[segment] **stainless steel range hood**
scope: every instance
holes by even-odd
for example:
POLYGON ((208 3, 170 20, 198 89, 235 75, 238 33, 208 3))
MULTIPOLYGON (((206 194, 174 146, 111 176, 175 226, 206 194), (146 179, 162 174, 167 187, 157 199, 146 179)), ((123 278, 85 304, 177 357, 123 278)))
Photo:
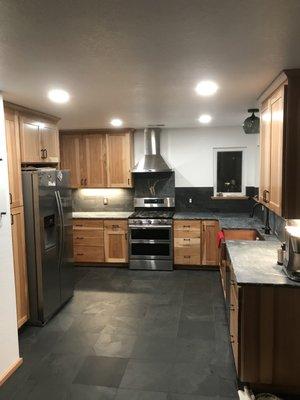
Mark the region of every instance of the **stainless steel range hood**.
POLYGON ((171 172, 171 169, 164 160, 160 153, 160 136, 161 128, 146 128, 144 131, 144 144, 145 154, 143 158, 136 164, 132 171, 134 173, 146 173, 167 172, 171 172))

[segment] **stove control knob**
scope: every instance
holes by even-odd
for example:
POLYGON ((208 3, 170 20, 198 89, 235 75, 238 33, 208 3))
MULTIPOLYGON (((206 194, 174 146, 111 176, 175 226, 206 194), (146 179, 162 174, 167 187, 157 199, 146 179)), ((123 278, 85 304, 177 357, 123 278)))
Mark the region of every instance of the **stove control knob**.
POLYGON ((152 222, 150 219, 148 220, 147 221, 148 224, 152 224, 152 222))

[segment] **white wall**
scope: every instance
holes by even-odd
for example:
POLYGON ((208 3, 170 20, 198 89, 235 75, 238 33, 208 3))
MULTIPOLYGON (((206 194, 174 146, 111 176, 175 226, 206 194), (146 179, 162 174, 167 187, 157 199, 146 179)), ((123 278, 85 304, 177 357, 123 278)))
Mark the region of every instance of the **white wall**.
MULTIPOLYGON (((246 158, 245 162, 246 168, 246 186, 258 186, 258 174, 259 164, 258 149, 259 135, 254 134, 250 135, 245 135, 241 127, 224 127, 210 128, 206 127, 197 129, 164 129, 161 133, 161 153, 170 166, 175 170, 175 181, 176 187, 206 187, 213 186, 213 147, 246 147, 246 158)), ((138 130, 135 134, 135 161, 137 162, 143 154, 144 149, 143 144, 143 130, 138 130)))
POLYGON ((8 180, 7 161, 4 118, 3 107, 3 100, 0 93, 0 158, 4 159, 0 163, 0 211, 5 211, 7 214, 0 219, 0 376, 6 372, 19 358, 18 338, 17 327, 14 277, 11 232, 8 180))

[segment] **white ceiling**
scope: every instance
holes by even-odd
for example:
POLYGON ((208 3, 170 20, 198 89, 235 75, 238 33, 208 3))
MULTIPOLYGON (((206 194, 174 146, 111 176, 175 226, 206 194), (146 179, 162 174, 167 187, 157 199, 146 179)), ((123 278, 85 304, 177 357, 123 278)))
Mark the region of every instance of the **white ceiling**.
POLYGON ((211 113, 214 119, 211 125, 217 126, 241 124, 247 108, 255 105, 257 96, 263 89, 283 68, 300 67, 300 0, 85 0, 0 0, 0 88, 4 93, 4 99, 62 117, 61 128, 92 128, 109 126, 109 119, 116 116, 123 119, 127 127, 143 127, 149 124, 162 123, 169 127, 191 127, 198 126, 197 118, 200 113, 211 113), (215 79, 221 87, 216 96, 209 98, 199 98, 194 91, 195 84, 202 79, 215 79), (72 96, 70 103, 56 106, 47 99, 47 91, 55 86, 68 90, 72 96))

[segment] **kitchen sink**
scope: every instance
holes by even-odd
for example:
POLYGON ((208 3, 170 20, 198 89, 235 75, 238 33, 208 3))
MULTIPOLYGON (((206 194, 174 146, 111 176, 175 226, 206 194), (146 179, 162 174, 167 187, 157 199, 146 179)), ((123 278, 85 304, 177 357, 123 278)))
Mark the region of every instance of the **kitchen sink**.
POLYGON ((244 228, 239 229, 235 228, 236 229, 224 228, 223 231, 225 237, 225 241, 228 240, 235 240, 257 241, 262 241, 266 240, 264 238, 257 229, 242 229, 244 228))

